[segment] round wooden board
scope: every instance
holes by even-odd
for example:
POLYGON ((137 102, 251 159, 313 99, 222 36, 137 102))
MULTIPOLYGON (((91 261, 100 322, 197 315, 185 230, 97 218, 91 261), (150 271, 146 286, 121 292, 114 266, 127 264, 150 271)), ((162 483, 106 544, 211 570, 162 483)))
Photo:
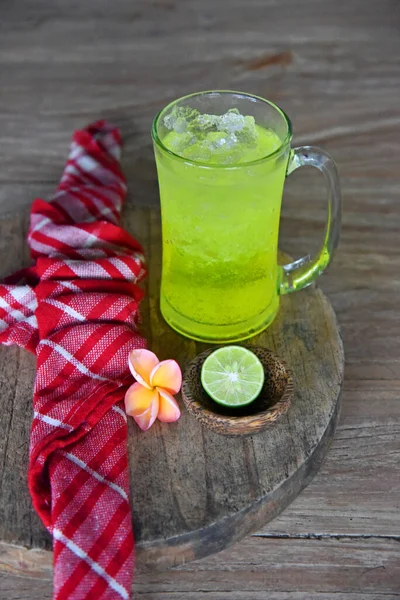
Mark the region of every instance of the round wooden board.
MULTIPOLYGON (((289 412, 277 422, 253 437, 224 437, 204 428, 183 409, 181 419, 175 424, 156 424, 145 434, 130 420, 129 448, 133 518, 136 540, 136 570, 164 569, 217 552, 259 528, 280 513, 310 481, 318 470, 331 442, 338 418, 344 361, 342 344, 335 316, 330 304, 319 288, 313 286, 305 290, 282 298, 278 317, 267 331, 245 344, 269 347, 285 360, 294 373, 295 392, 289 412)), ((51 539, 32 509, 26 483, 26 473, 32 390, 35 366, 33 358, 19 349, 0 348, 0 386, 3 406, 0 415, 0 479, 2 483, 0 499, 0 569, 32 577, 51 577, 51 539)), ((144 245, 149 265, 146 299, 142 306, 143 330, 148 339, 148 345, 161 359, 174 358, 183 366, 207 346, 182 337, 169 328, 161 317, 158 307, 161 259, 161 235, 159 212, 153 209, 127 207, 123 223, 144 245)), ((20 217, 11 216, 0 221, 0 246, 11 249, 1 268, 2 277, 21 265, 25 250, 20 217)))

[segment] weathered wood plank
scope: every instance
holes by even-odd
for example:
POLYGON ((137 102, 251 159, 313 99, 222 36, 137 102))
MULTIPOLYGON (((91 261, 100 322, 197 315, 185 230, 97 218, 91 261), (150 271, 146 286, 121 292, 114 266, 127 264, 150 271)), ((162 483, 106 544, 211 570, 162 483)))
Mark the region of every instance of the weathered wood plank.
POLYGON ((329 454, 318 476, 284 513, 261 530, 264 535, 334 535, 358 535, 389 536, 400 533, 400 384, 400 362, 386 364, 347 365, 341 419, 329 454))
MULTIPOLYGON (((162 592, 181 592, 197 590, 212 593, 224 593, 228 590, 240 589, 242 595, 251 598, 251 593, 266 591, 274 593, 279 592, 289 599, 291 593, 309 593, 310 587, 314 587, 313 591, 326 594, 338 592, 344 595, 357 592, 361 584, 366 597, 381 598, 388 594, 399 594, 398 582, 400 565, 398 558, 398 541, 373 539, 369 540, 334 539, 326 540, 260 540, 260 544, 254 546, 254 539, 251 538, 220 555, 181 567, 178 571, 171 571, 157 575, 153 574, 151 578, 151 589, 153 593, 162 592), (179 584, 176 578, 179 571, 179 584), (282 570, 282 564, 288 565, 282 570)), ((136 589, 146 591, 147 580, 142 587, 140 575, 136 580, 136 589)))
MULTIPOLYGON (((134 584, 134 597, 150 600, 212 600, 263 600, 267 597, 274 600, 364 600, 393 600, 400 597, 399 586, 400 574, 399 541, 385 538, 353 539, 345 538, 322 540, 287 539, 275 540, 250 537, 240 544, 213 557, 192 563, 166 572, 138 575, 134 584)), ((37 581, 0 576, 0 597, 9 600, 49 600, 51 596, 51 580, 37 581)))

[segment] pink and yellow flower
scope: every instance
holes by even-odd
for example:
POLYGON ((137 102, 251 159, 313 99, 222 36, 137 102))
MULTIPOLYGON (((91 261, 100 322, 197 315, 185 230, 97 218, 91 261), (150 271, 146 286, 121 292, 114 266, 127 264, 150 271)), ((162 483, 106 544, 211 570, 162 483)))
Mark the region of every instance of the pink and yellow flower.
POLYGON ((145 431, 150 428, 157 418, 163 422, 174 422, 180 418, 180 410, 178 404, 173 395, 180 391, 182 380, 181 370, 177 362, 173 360, 165 360, 160 362, 154 353, 145 349, 131 350, 128 359, 129 368, 136 381, 127 391, 125 397, 125 406, 127 414, 133 417, 140 428, 145 431))

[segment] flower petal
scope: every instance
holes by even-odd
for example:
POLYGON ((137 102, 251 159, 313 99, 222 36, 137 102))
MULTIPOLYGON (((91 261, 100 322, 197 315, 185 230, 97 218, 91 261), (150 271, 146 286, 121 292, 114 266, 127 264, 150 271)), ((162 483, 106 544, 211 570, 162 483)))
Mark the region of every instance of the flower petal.
POLYGON ((125 408, 128 415, 135 417, 141 415, 151 408, 151 406, 156 402, 158 410, 158 391, 154 389, 148 389, 137 382, 130 386, 125 395, 125 408))
POLYGON ((178 364, 175 360, 164 360, 166 361, 159 362, 152 370, 150 377, 150 384, 154 387, 160 387, 167 391, 171 394, 175 394, 179 392, 182 384, 182 377, 181 370, 178 364))
POLYGON ((159 364, 159 361, 156 355, 151 351, 144 349, 138 349, 130 351, 128 361, 129 367, 132 374, 135 379, 146 388, 151 389, 150 378, 151 373, 155 366, 159 364))
POLYGON ((165 422, 173 422, 178 420, 180 416, 180 410, 177 402, 175 398, 168 392, 164 389, 160 388, 157 388, 159 393, 159 407, 157 416, 160 421, 165 422))
POLYGON ((151 404, 148 410, 141 414, 133 417, 138 426, 144 431, 148 430, 153 424, 157 417, 159 406, 159 396, 157 393, 157 397, 156 401, 151 404))

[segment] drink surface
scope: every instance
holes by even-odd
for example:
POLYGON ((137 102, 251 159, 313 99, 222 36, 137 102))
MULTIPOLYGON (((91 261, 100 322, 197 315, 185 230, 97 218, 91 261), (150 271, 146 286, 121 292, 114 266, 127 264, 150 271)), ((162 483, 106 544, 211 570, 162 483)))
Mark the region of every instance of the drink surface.
POLYGON ((273 131, 255 124, 253 117, 244 117, 236 111, 230 111, 222 116, 198 115, 185 123, 167 120, 165 124, 171 126, 162 141, 165 147, 183 158, 204 163, 198 166, 173 157, 157 156, 162 211, 163 243, 163 266, 161 296, 161 309, 165 318, 174 328, 195 338, 219 341, 243 339, 264 328, 275 315, 278 307, 278 284, 277 247, 281 197, 288 155, 248 164, 273 154, 283 143, 273 131))
POLYGON ((184 158, 213 165, 235 165, 255 161, 271 154, 281 146, 281 140, 272 130, 260 126, 255 123, 254 117, 241 115, 234 109, 220 116, 200 114, 190 120, 182 116, 170 115, 165 118, 167 126, 174 127, 164 138, 163 143, 170 150, 184 158))

